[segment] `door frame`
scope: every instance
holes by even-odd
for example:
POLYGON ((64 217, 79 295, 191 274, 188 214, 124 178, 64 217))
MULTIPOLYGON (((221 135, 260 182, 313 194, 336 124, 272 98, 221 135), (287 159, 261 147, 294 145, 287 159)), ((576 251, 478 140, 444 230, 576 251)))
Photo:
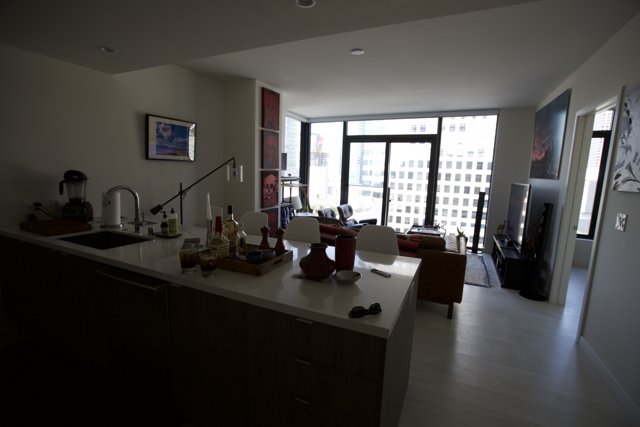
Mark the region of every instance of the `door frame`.
MULTIPOLYGON (((574 254, 579 214, 593 130, 595 115, 597 111, 614 108, 615 114, 611 132, 612 139, 615 139, 620 108, 619 102, 622 96, 615 96, 602 103, 579 110, 576 114, 574 136, 571 151, 571 161, 568 173, 567 188, 564 211, 562 215, 554 261, 554 270, 549 299, 551 303, 565 305, 574 254), (575 191, 578 187, 582 191, 575 191)), ((602 214, 597 219, 591 252, 579 322, 576 334, 576 342, 581 335, 584 325, 584 314, 588 301, 593 277, 593 273, 602 225, 602 214)), ((610 190, 606 186, 609 182, 612 166, 615 141, 610 142, 605 171, 605 177, 598 212, 604 212, 607 198, 610 190)))

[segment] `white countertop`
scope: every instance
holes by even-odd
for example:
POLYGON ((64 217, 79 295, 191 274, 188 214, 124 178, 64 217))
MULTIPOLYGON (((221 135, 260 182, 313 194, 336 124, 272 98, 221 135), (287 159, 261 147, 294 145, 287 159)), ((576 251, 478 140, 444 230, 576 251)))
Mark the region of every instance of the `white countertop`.
MULTIPOLYGON (((319 282, 294 277, 300 272, 299 260, 309 252, 307 243, 285 241, 285 246, 293 251, 293 259, 261 277, 219 269, 210 277, 202 277, 199 271, 182 274, 177 253, 186 237, 199 237, 203 242, 206 232, 204 228, 183 225, 181 236, 173 239, 156 238, 145 242, 103 250, 96 249, 60 240, 64 236, 47 237, 23 231, 16 226, 0 229, 0 234, 27 242, 41 245, 117 267, 154 277, 176 284, 193 288, 292 315, 384 338, 389 338, 405 300, 415 294, 412 287, 417 286, 417 275, 421 260, 417 258, 390 255, 366 251, 357 251, 354 269, 362 273, 362 278, 354 284, 347 285, 338 283, 332 279, 319 282), (360 305, 366 307, 375 302, 381 303, 382 313, 357 319, 348 318, 348 313, 353 306, 360 305), (393 274, 389 279, 370 272, 373 267, 393 274)), ((248 242, 258 244, 261 239, 257 236, 248 236, 248 242)), ((334 248, 329 246, 326 254, 334 260, 334 248)))

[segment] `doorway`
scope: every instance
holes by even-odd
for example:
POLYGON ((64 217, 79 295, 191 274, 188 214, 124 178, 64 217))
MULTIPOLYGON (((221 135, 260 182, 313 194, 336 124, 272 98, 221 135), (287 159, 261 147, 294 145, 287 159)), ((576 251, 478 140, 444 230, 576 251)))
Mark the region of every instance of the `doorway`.
MULTIPOLYGON (((583 198, 589 163, 594 161, 594 156, 591 148, 595 130, 599 130, 595 118, 604 111, 609 110, 615 112, 617 99, 612 99, 595 108, 586 109, 577 113, 570 168, 568 174, 567 192, 565 209, 561 221, 550 296, 550 302, 557 304, 564 305, 567 297, 574 260, 580 220, 584 209, 583 198)), ((602 191, 596 204, 596 213, 593 234, 588 251, 586 283, 580 316, 582 318, 582 313, 588 297, 593 265, 591 259, 596 250, 601 222, 597 212, 602 212, 606 201, 607 192, 604 186, 610 169, 612 144, 608 145, 602 152, 603 163, 601 173, 603 177, 600 183, 602 191)), ((577 333, 578 337, 582 328, 581 321, 577 333)), ((610 130, 614 133, 612 116, 610 130)), ((601 136, 598 132, 595 136, 601 136)))

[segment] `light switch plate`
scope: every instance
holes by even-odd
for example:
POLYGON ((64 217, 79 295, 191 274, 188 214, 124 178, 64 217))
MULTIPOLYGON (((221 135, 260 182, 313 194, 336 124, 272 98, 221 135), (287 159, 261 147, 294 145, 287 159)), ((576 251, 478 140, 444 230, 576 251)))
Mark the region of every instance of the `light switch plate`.
POLYGON ((623 213, 617 213, 615 226, 616 230, 624 232, 625 230, 628 215, 623 213))

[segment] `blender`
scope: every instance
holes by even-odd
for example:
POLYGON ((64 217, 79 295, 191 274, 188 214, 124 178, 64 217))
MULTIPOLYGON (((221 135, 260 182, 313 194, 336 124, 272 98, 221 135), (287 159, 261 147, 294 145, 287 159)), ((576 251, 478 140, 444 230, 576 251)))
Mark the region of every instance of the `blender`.
POLYGON ((69 202, 64 205, 62 209, 62 217, 73 220, 84 222, 90 222, 93 218, 93 209, 90 203, 86 199, 86 188, 87 176, 82 172, 75 170, 67 170, 64 175, 64 180, 59 183, 59 194, 63 195, 63 183, 66 189, 69 202))

